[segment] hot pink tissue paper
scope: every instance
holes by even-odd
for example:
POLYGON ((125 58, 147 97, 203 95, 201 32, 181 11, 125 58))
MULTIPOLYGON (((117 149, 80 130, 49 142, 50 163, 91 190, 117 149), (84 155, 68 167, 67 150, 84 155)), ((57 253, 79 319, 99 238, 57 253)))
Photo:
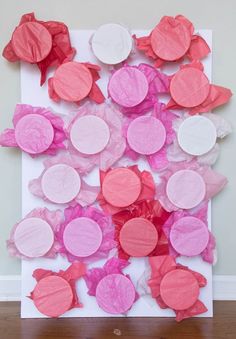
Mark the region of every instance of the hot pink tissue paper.
POLYGON ((78 260, 88 263, 96 261, 103 258, 106 258, 111 250, 116 247, 116 243, 114 239, 114 227, 110 216, 106 215, 101 211, 93 207, 82 208, 79 204, 75 206, 66 208, 64 214, 65 219, 63 220, 57 233, 57 238, 61 246, 59 253, 63 255, 71 262, 78 260))
POLYGON ((172 163, 166 170, 161 173, 161 182, 157 186, 156 193, 156 197, 167 211, 175 211, 179 209, 191 209, 196 207, 204 201, 207 202, 222 190, 227 183, 227 178, 216 172, 211 167, 204 165, 200 166, 195 160, 190 162, 186 162, 172 163))
POLYGON ((170 80, 168 76, 160 72, 150 65, 142 63, 136 66, 126 64, 121 68, 113 73, 108 84, 108 92, 113 101, 119 105, 122 112, 136 116, 147 112, 152 109, 158 98, 158 94, 168 93, 170 80))
POLYGON ((194 26, 187 18, 181 15, 175 16, 177 17, 164 16, 152 31, 149 36, 143 37, 139 37, 133 36, 138 49, 144 52, 147 56, 153 60, 156 67, 161 67, 164 63, 168 62, 181 61, 185 57, 191 60, 198 60, 204 58, 210 53, 210 49, 205 40, 198 34, 194 34, 194 26))
POLYGON ((138 298, 135 288, 129 276, 122 273, 123 269, 129 265, 129 262, 116 258, 112 258, 107 261, 103 267, 97 268, 93 268, 87 271, 87 273, 84 278, 88 289, 88 295, 95 296, 99 307, 103 310, 108 313, 115 314, 126 314, 138 298))
POLYGON ((204 73, 204 68, 202 63, 194 60, 192 63, 183 65, 180 66, 180 70, 171 76, 170 87, 170 92, 171 98, 167 105, 168 109, 188 109, 189 114, 191 115, 208 112, 226 103, 231 99, 232 93, 229 89, 216 85, 210 84, 208 79, 204 73))
POLYGON ((64 204, 68 203, 71 205, 75 205, 78 203, 83 206, 89 205, 95 202, 99 191, 99 187, 89 185, 82 179, 76 158, 66 152, 62 152, 54 157, 46 159, 44 162, 44 169, 39 178, 29 181, 29 189, 32 194, 39 197, 43 200, 59 204, 64 204))
POLYGON ((176 315, 176 320, 179 321, 197 315, 201 314, 207 311, 206 306, 199 300, 200 288, 206 286, 207 282, 204 276, 197 272, 190 270, 188 267, 177 264, 172 256, 166 255, 167 256, 151 257, 148 259, 151 267, 151 277, 148 281, 148 284, 151 290, 151 294, 158 304, 160 308, 164 309, 169 308, 173 309, 176 315))
POLYGON ((86 274, 86 267, 83 263, 79 262, 74 262, 65 271, 61 270, 57 273, 50 270, 40 269, 40 268, 33 271, 33 277, 36 279, 37 283, 34 289, 31 293, 29 298, 33 301, 36 308, 43 314, 47 316, 56 318, 60 316, 71 309, 75 308, 79 308, 84 307, 79 300, 76 289, 76 281, 80 278, 86 274))
POLYGON ((63 22, 49 21, 40 21, 35 18, 34 13, 29 13, 23 15, 18 26, 16 28, 13 33, 10 41, 3 50, 3 55, 9 62, 24 61, 37 65, 41 73, 41 79, 40 84, 43 85, 46 80, 47 72, 50 67, 56 67, 64 62, 72 60, 76 52, 76 51, 71 45, 68 27, 63 22))
POLYGON ((177 116, 173 113, 166 109, 165 104, 156 102, 150 114, 136 118, 136 117, 127 118, 123 126, 124 134, 127 139, 125 155, 135 161, 141 156, 145 156, 150 166, 154 170, 162 170, 167 168, 169 163, 167 155, 167 151, 169 147, 175 139, 175 131, 172 126, 177 116))
POLYGON ((68 102, 73 102, 79 105, 81 101, 86 98, 89 98, 93 101, 99 104, 105 101, 105 99, 101 91, 96 82, 100 78, 99 74, 100 66, 89 63, 81 63, 74 61, 70 61, 59 66, 55 72, 53 77, 49 79, 48 84, 48 89, 49 95, 51 99, 57 102, 64 100, 68 102))
MULTIPOLYGON (((169 147, 167 153, 167 157, 170 162, 175 162, 196 160, 200 164, 212 166, 215 163, 219 155, 220 149, 219 143, 215 142, 210 150, 203 154, 195 155, 189 153, 182 149, 178 142, 178 138, 177 136, 173 142, 169 147)), ((216 138, 220 139, 224 138, 231 133, 232 129, 229 123, 222 117, 216 114, 210 113, 204 113, 200 116, 207 119, 211 122, 215 129, 216 138)), ((203 140, 208 139, 209 141, 209 135, 203 135, 201 130, 194 132, 194 123, 191 132, 188 136, 192 144, 188 145, 189 149, 193 150, 193 146, 195 143, 195 148, 200 146, 198 146, 200 142, 203 144, 203 140)), ((186 113, 183 116, 177 119, 173 123, 173 128, 177 135, 181 132, 181 127, 184 122, 192 116, 186 113)), ((208 133, 207 128, 205 133, 208 133)), ((196 124, 198 123, 196 120, 196 124)))
POLYGON ((13 117, 13 123, 14 129, 6 129, 0 136, 0 145, 6 147, 16 147, 29 154, 33 157, 44 154, 49 155, 54 155, 61 149, 65 149, 65 145, 64 142, 66 138, 64 131, 64 124, 62 118, 57 115, 47 108, 39 107, 34 107, 30 105, 22 104, 17 104, 15 110, 13 117))
POLYGON ((114 105, 105 103, 100 105, 88 102, 81 106, 77 111, 70 114, 65 120, 65 132, 69 141, 68 146, 69 152, 76 157, 79 164, 80 171, 86 173, 90 171, 94 166, 98 165, 100 169, 105 171, 114 164, 117 160, 121 158, 125 149, 125 139, 122 132, 122 114, 116 109, 114 105))
POLYGON ((21 221, 14 225, 11 231, 9 240, 7 242, 7 247, 10 255, 25 259, 29 259, 41 257, 54 258, 58 253, 60 246, 55 236, 63 220, 63 214, 61 210, 51 211, 46 208, 38 208, 33 210, 22 219, 21 221))
POLYGON ((193 256, 200 255, 203 260, 211 264, 215 262, 214 252, 215 250, 216 244, 214 236, 208 229, 207 225, 208 223, 208 204, 203 202, 198 208, 191 211, 181 210, 176 211, 172 213, 163 226, 164 231, 169 240, 169 245, 170 255, 174 257, 181 255, 192 257, 193 256))

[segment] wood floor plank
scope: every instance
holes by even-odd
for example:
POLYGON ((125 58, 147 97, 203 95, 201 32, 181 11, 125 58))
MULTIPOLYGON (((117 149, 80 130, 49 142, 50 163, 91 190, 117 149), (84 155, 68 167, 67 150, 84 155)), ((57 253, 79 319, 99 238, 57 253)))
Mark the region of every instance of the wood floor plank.
POLYGON ((214 304, 214 318, 194 318, 182 321, 181 323, 176 323, 174 319, 170 318, 81 318, 47 319, 20 319, 20 306, 19 302, 0 302, 0 339, 7 339, 78 339, 142 339, 199 339, 203 338, 212 339, 236 339, 236 301, 216 301, 214 304))

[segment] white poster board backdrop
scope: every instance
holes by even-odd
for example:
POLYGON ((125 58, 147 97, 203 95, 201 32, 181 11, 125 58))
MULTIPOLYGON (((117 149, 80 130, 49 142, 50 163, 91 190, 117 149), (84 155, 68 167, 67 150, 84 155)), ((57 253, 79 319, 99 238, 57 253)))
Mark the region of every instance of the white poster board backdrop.
MULTIPOLYGON (((40 74, 37 67, 29 64, 22 63, 21 68, 21 102, 35 106, 50 107, 56 112, 66 114, 77 107, 73 104, 65 103, 55 103, 49 98, 47 84, 42 87, 39 86, 40 74)), ((21 314, 22 318, 44 318, 45 316, 38 311, 34 305, 31 299, 28 298, 36 283, 35 279, 32 276, 33 271, 37 268, 49 269, 55 271, 66 269, 70 264, 66 259, 59 256, 55 259, 36 259, 28 261, 22 260, 22 281, 21 314)), ((38 177, 43 169, 43 156, 37 159, 33 159, 29 156, 23 153, 22 158, 22 218, 33 209, 39 207, 47 207, 52 210, 64 207, 47 203, 31 194, 28 189, 28 182, 33 179, 38 177)), ((77 50, 77 54, 75 60, 100 64, 103 71, 100 72, 101 78, 97 83, 107 98, 107 84, 110 72, 110 67, 101 65, 91 52, 89 42, 93 31, 89 30, 70 31, 72 44, 77 50)), ((192 258, 180 257, 177 261, 186 266, 203 274, 206 278, 208 282, 207 286, 200 289, 200 294, 199 298, 208 307, 208 311, 200 316, 202 317, 212 317, 212 269, 210 265, 203 261, 200 257, 192 258)), ((98 317, 115 316, 106 313, 98 307, 95 297, 92 297, 87 294, 87 288, 83 279, 80 279, 77 284, 77 292, 80 300, 85 307, 73 309, 65 313, 62 317, 98 317)), ((134 316, 171 317, 175 316, 173 310, 161 310, 153 298, 140 297, 135 303, 127 315, 134 316)), ((123 272, 129 274, 135 286, 138 280, 147 266, 147 258, 132 258, 129 265, 123 272)), ((87 182, 93 185, 99 185, 99 172, 97 168, 84 178, 87 182)), ((142 62, 148 63, 150 61, 138 52, 128 60, 130 64, 138 64, 142 62)), ((203 61, 206 74, 211 80, 211 71, 212 59, 211 54, 203 61)), ((199 32, 211 47, 212 32, 208 30, 201 30, 199 32)), ((140 169, 146 169, 150 171, 149 165, 141 159, 138 163, 140 169)), ((101 260, 87 266, 89 268, 103 266, 106 260, 101 260)), ((136 30, 132 32, 138 36, 149 35, 148 31, 136 30)), ((165 67, 164 71, 172 74, 176 67, 172 65, 171 68, 165 67)), ((124 164, 132 164, 131 160, 125 159, 124 164)), ((211 220, 209 211, 208 226, 210 230, 211 227, 210 222, 211 220)), ((154 174, 155 180, 158 181, 158 175, 154 174)))

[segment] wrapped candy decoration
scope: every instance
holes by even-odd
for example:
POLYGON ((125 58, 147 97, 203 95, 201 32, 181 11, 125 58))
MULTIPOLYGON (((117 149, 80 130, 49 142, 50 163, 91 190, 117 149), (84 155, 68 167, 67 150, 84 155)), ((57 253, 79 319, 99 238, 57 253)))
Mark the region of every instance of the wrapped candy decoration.
POLYGON ((124 133, 127 139, 127 143, 125 153, 125 155, 135 161, 141 156, 145 156, 150 166, 154 170, 162 170, 168 167, 169 161, 168 162, 167 152, 168 148, 172 143, 175 138, 175 132, 172 127, 173 123, 177 117, 176 115, 169 111, 163 103, 156 103, 150 115, 141 116, 137 118, 131 118, 127 120, 124 126, 124 133))
POLYGON ((188 114, 184 114, 181 118, 177 119, 173 122, 173 129, 176 131, 177 137, 169 147, 167 156, 168 160, 174 162, 195 160, 200 164, 209 165, 213 165, 217 159, 220 151, 219 146, 217 142, 217 138, 223 139, 225 137, 232 131, 230 124, 225 119, 218 115, 210 113, 205 113, 201 115, 189 116, 188 114))
POLYGON ((69 145, 68 147, 71 154, 75 155, 80 167, 80 171, 89 172, 94 166, 98 165, 100 169, 105 171, 117 161, 123 155, 125 148, 125 139, 122 133, 122 117, 120 112, 113 105, 105 103, 100 105, 93 103, 87 102, 76 111, 73 115, 69 116, 65 125, 65 131, 69 141, 69 145))
POLYGON ((44 154, 54 155, 61 149, 65 149, 64 143, 66 136, 63 129, 64 125, 62 118, 53 113, 50 109, 41 107, 34 107, 30 105, 22 104, 17 104, 15 110, 13 118, 14 129, 6 129, 0 136, 0 145, 6 147, 14 147, 18 148, 34 157, 44 154))
POLYGON ((227 183, 227 179, 222 175, 214 171, 211 167, 203 165, 201 167, 195 160, 190 162, 186 162, 172 163, 161 175, 161 183, 157 185, 156 197, 167 211, 175 211, 179 209, 184 209, 189 210, 196 207, 203 202, 207 202, 222 190, 227 183))
POLYGON ((109 23, 101 26, 97 29, 93 35, 90 40, 92 51, 98 60, 103 63, 109 65, 115 65, 120 63, 126 60, 129 56, 132 50, 133 44, 132 37, 127 28, 119 24, 115 23, 109 23))
POLYGON ((76 52, 76 50, 71 46, 68 27, 64 23, 53 21, 40 21, 35 18, 34 13, 29 13, 24 15, 23 15, 19 24, 14 31, 11 39, 3 51, 3 55, 9 62, 23 61, 37 65, 41 73, 41 79, 40 84, 43 85, 46 79, 48 68, 53 67, 57 67, 64 62, 72 60, 76 52))
POLYGON ((207 311, 206 307, 199 299, 200 288, 206 286, 207 282, 204 276, 197 272, 191 270, 187 267, 176 263, 173 257, 166 255, 167 256, 150 257, 149 261, 151 268, 151 277, 148 282, 148 284, 151 290, 151 294, 161 308, 171 308, 176 314, 176 320, 179 321, 197 315, 201 314, 207 311))
POLYGON ((65 220, 61 223, 60 228, 57 233, 57 238, 61 245, 59 253, 66 256, 69 261, 72 262, 77 260, 89 263, 107 257, 111 249, 115 247, 116 243, 114 240, 114 227, 110 216, 105 215, 102 211, 92 207, 83 208, 79 205, 66 208, 64 212, 65 220))
POLYGON ((32 194, 39 197, 44 200, 57 204, 66 204, 75 205, 78 203, 84 206, 92 204, 96 199, 99 189, 98 187, 88 185, 81 177, 79 167, 78 168, 76 157, 71 156, 68 152, 61 152, 58 156, 44 160, 44 169, 40 177, 29 182, 29 189, 32 194))
POLYGON ((75 262, 65 270, 66 271, 61 270, 57 273, 50 270, 40 269, 36 269, 33 273, 33 277, 36 279, 37 283, 30 295, 30 299, 34 302, 34 304, 38 311, 47 316, 56 318, 59 317, 71 309, 76 308, 83 307, 78 298, 75 284, 78 279, 85 275, 86 271, 86 267, 83 263, 79 262, 75 262))
POLYGON ((168 241, 164 232, 163 229, 164 224, 171 215, 163 209, 158 201, 139 201, 141 202, 134 203, 131 208, 127 208, 113 215, 112 217, 116 230, 115 237, 118 244, 118 252, 119 258, 127 260, 130 257, 140 257, 160 255, 169 254, 168 241))
POLYGON ((170 86, 170 92, 171 98, 167 105, 167 108, 172 109, 188 109, 189 114, 192 115, 207 112, 209 112, 217 107, 222 105, 226 103, 231 99, 232 93, 229 89, 219 86, 214 85, 209 83, 209 79, 207 77, 204 73, 204 69, 202 63, 198 61, 194 61, 190 64, 181 65, 179 70, 171 77, 170 86))
POLYGON ((155 184, 152 176, 150 172, 146 171, 140 171, 136 165, 132 166, 122 167, 111 169, 106 172, 100 171, 100 176, 101 190, 97 198, 97 200, 103 210, 107 213, 111 215, 120 211, 125 207, 132 206, 133 203, 138 202, 144 200, 153 200, 155 195, 155 184))
POLYGON ((205 40, 199 35, 194 33, 194 26, 187 18, 181 15, 175 16, 177 17, 164 16, 152 31, 149 36, 137 38, 135 35, 133 36, 138 49, 144 52, 147 56, 153 60, 156 67, 160 67, 167 62, 182 61, 183 57, 187 57, 191 60, 198 60, 204 58, 210 53, 210 49, 205 40))
POLYGON ((214 252, 216 245, 215 239, 212 233, 208 230, 207 221, 208 203, 204 203, 197 208, 196 210, 190 211, 179 210, 172 213, 163 226, 164 231, 169 240, 169 245, 170 255, 174 257, 183 256, 193 257, 199 255, 201 256, 203 260, 211 264, 214 262, 214 252))
POLYGON ((59 228, 62 221, 63 214, 60 210, 50 211, 46 208, 38 208, 33 210, 28 214, 21 221, 14 225, 10 234, 10 238, 7 242, 7 247, 10 255, 25 259, 30 259, 42 257, 50 258, 54 258, 57 254, 59 250, 60 245, 56 239, 55 235, 59 228))
POLYGON ((103 103, 105 99, 100 89, 95 82, 101 77, 99 75, 100 67, 96 65, 88 63, 82 63, 74 61, 63 63, 63 64, 59 66, 55 72, 53 77, 48 80, 48 90, 50 98, 56 102, 63 100, 69 102, 73 102, 79 105, 82 100, 86 98, 89 98, 98 104, 103 103))
POLYGON ((148 64, 141 63, 137 66, 130 66, 126 64, 122 67, 114 72, 111 77, 108 84, 108 91, 109 95, 114 102, 119 105, 122 112, 131 114, 136 116, 147 112, 151 110, 156 102, 159 94, 168 93, 169 91, 169 77, 163 73, 160 72, 148 64))
POLYGON ((129 276, 122 273, 123 269, 129 265, 129 262, 116 258, 112 258, 107 261, 103 267, 95 268, 88 270, 84 278, 88 289, 88 294, 92 296, 96 296, 97 303, 100 308, 107 313, 114 314, 126 314, 131 308, 134 302, 137 300, 138 296, 135 290, 135 288, 129 276))

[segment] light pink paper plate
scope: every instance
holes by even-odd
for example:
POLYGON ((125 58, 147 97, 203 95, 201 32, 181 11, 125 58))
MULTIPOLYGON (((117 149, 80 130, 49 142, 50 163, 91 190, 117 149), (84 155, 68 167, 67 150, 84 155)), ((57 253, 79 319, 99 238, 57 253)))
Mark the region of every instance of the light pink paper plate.
POLYGON ((79 152, 90 155, 99 153, 106 147, 109 141, 110 137, 110 131, 108 126, 106 122, 102 119, 96 116, 92 115, 87 115, 77 119, 73 124, 70 133, 70 138, 73 145, 79 152))
POLYGON ((79 175, 75 169, 70 166, 63 164, 58 164, 50 167, 45 171, 42 177, 41 186, 42 186, 42 190, 47 199, 55 203, 67 203, 73 200, 78 194, 80 190, 81 184, 81 180, 79 175))
POLYGON ((14 233, 14 239, 15 245, 20 253, 26 256, 31 258, 35 258, 43 256, 50 250, 53 245, 54 241, 54 234, 52 229, 50 225, 46 221, 35 217, 27 218, 23 220, 18 224, 16 229, 14 233))
POLYGON ((195 217, 190 216, 181 218, 174 223, 171 229, 170 234, 170 240, 172 245, 177 252, 182 255, 187 256, 195 256, 200 254, 206 247, 208 243, 209 239, 209 232, 207 227, 203 221, 195 217))
POLYGON ((133 120, 130 124, 127 131, 127 138, 129 146, 135 151, 140 154, 147 155, 153 154, 159 151, 163 146, 165 142, 166 138, 166 134, 165 127, 159 119, 152 117, 142 116, 133 120))
POLYGON ((190 209, 197 206, 201 202, 202 202, 205 196, 206 192, 206 186, 204 181, 202 177, 196 172, 192 170, 179 170, 172 175, 169 179, 167 183, 166 189, 166 193, 168 197, 172 204, 173 204, 179 208, 186 209, 190 209))
POLYGON ((123 67, 115 72, 110 79, 108 86, 108 90, 111 97, 116 103, 122 106, 127 107, 133 107, 141 103, 145 98, 148 92, 149 85, 146 77, 143 72, 142 72, 136 68, 127 66, 128 67, 123 67))
POLYGON ((87 257, 95 253, 99 248, 102 242, 102 231, 99 225, 93 220, 89 218, 85 217, 80 217, 71 221, 66 227, 63 234, 63 238, 64 244, 66 248, 72 255, 80 257, 87 257))
POLYGON ((96 299, 98 304, 100 308, 102 308, 105 312, 113 314, 121 314, 127 312, 132 306, 135 300, 136 292, 133 284, 130 279, 125 276, 121 274, 111 274, 104 277, 98 284, 96 290, 96 299))
POLYGON ((19 146, 22 150, 31 154, 37 154, 41 153, 45 151, 49 148, 53 141, 54 137, 54 130, 52 125, 50 121, 46 118, 38 114, 28 114, 21 118, 16 125, 15 130, 15 135, 16 141, 19 146))

